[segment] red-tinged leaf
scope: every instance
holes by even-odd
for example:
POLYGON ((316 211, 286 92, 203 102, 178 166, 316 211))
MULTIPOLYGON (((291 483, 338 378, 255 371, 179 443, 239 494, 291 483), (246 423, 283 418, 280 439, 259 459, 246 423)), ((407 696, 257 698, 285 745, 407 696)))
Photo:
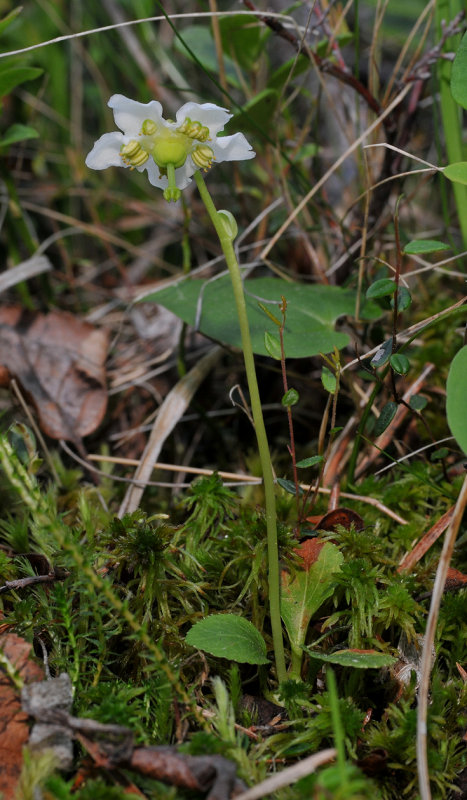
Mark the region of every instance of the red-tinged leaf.
POLYGON ((360 531, 364 529, 365 525, 363 518, 356 512, 351 509, 345 507, 341 507, 329 512, 320 518, 312 517, 307 517, 307 520, 316 524, 316 530, 335 531, 338 524, 349 530, 353 524, 356 530, 360 531))
MULTIPOLYGON (((5 665, 0 662, 0 704, 1 714, 0 737, 0 794, 4 800, 16 800, 17 796, 16 791, 17 783, 22 767, 22 748, 27 743, 29 736, 28 715, 22 711, 19 691, 5 670, 5 665)), ((25 683, 43 680, 43 673, 41 668, 28 657, 33 646, 15 634, 9 633, 0 636, 0 653, 21 677, 25 683)))
POLYGON ((453 590, 461 587, 467 585, 467 576, 461 572, 456 569, 450 567, 448 570, 447 575, 445 586, 445 590, 453 590))
POLYGON ((1 367, 6 368, 11 376, 17 379, 26 393, 31 397, 37 409, 41 426, 47 435, 53 438, 74 441, 93 432, 101 422, 107 406, 107 394, 105 386, 105 361, 107 353, 108 339, 106 331, 98 329, 66 312, 54 311, 48 314, 25 311, 19 307, 2 307, 0 311, 0 351, 1 367))
POLYGON ((312 565, 316 562, 325 543, 317 538, 308 538, 295 549, 295 551, 303 560, 303 570, 308 571, 312 565))

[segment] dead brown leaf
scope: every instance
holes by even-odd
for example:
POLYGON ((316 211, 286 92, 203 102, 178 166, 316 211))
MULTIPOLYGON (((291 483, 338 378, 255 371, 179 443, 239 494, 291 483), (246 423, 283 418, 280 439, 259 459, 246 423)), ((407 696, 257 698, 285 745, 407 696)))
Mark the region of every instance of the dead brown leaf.
POLYGON ((0 307, 0 373, 6 367, 10 376, 16 378, 36 406, 41 426, 46 434, 53 438, 75 441, 93 432, 101 422, 107 406, 107 394, 105 386, 105 365, 108 343, 107 331, 99 329, 67 312, 53 311, 47 314, 27 311, 17 306, 0 307))
MULTIPOLYGON (((22 768, 22 748, 27 743, 29 735, 28 715, 22 711, 21 706, 20 693, 4 670, 0 667, 0 792, 3 800, 14 800, 16 793, 16 784, 22 768)), ((0 636, 0 651, 19 674, 25 683, 29 683, 43 679, 43 671, 35 662, 28 659, 33 646, 15 634, 9 633, 0 636)))

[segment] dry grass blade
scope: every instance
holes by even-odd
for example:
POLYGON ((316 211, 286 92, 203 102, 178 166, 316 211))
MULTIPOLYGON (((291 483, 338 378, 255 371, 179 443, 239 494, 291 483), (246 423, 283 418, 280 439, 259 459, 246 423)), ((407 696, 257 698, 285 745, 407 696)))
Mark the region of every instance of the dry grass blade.
MULTIPOLYGON (((160 408, 156 421, 143 454, 140 464, 135 473, 134 479, 143 483, 148 481, 163 444, 185 411, 198 387, 219 358, 222 351, 221 347, 215 347, 196 364, 175 386, 166 397, 160 408)), ((119 510, 119 517, 138 509, 145 487, 132 485, 127 491, 119 510)))
POLYGON ((417 723, 417 738, 416 743, 419 786, 421 800, 431 800, 426 742, 427 738, 427 716, 429 684, 431 667, 431 657, 440 605, 452 554, 457 535, 467 503, 467 477, 466 475, 455 507, 454 514, 446 535, 435 579, 423 647, 421 663, 421 677, 419 691, 417 723))
POLYGON ((287 768, 282 771, 243 793, 237 795, 236 800, 258 800, 282 788, 290 785, 302 778, 313 773, 318 767, 335 759, 337 752, 334 748, 329 748, 313 755, 287 768))

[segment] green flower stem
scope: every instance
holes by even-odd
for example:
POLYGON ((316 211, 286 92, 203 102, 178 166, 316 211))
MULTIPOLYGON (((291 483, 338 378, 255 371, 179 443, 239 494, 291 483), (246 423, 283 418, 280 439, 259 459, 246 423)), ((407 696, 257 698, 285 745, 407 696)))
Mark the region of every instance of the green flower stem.
POLYGON ((235 300, 241 335, 243 353, 250 397, 251 406, 262 470, 265 499, 268 552, 268 575, 270 615, 278 682, 282 682, 287 678, 280 611, 280 580, 278 550, 276 508, 272 465, 261 405, 243 287, 240 270, 231 239, 215 207, 199 169, 194 175, 200 194, 219 238, 230 274, 235 300))

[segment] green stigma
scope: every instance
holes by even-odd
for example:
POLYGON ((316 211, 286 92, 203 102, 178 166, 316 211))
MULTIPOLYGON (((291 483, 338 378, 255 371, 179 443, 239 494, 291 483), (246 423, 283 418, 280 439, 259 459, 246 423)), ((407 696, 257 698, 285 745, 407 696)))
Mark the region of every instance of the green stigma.
POLYGON ((175 173, 175 166, 172 164, 168 164, 166 170, 168 181, 168 186, 163 193, 164 199, 169 202, 176 202, 180 198, 181 194, 181 190, 176 186, 175 173))

